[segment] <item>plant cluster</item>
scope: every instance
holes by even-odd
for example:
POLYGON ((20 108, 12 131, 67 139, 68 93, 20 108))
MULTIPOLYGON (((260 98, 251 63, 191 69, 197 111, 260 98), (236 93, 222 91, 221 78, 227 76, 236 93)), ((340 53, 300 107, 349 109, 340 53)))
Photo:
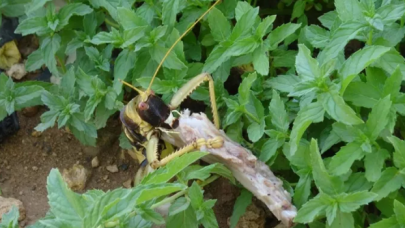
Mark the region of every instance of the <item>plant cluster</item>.
MULTIPOLYGON (((293 196, 293 202, 300 209, 295 220, 297 227, 342 227, 403 227, 405 208, 405 146, 404 135, 405 95, 402 88, 405 68, 402 46, 405 33, 405 3, 401 0, 333 0, 334 8, 329 11, 322 5, 333 1, 281 1, 294 9, 286 20, 295 22, 280 23, 280 16, 266 14, 259 1, 224 0, 176 46, 165 61, 152 89, 166 101, 190 78, 204 71, 213 74, 218 105, 223 128, 232 139, 250 149, 284 180, 285 187, 293 196), (323 13, 316 23, 309 24, 306 13, 315 8, 323 13), (230 81, 236 81, 241 78, 235 94, 224 86, 230 81), (349 54, 346 48, 355 42, 361 45, 349 54), (242 75, 234 75, 233 68, 242 71, 242 75)), ((14 83, 4 75, 0 76, 0 119, 16 110, 42 103, 50 109, 41 116, 42 123, 35 129, 42 131, 55 125, 68 128, 83 144, 94 145, 97 138, 97 130, 104 127, 108 119, 124 105, 125 91, 119 80, 126 80, 139 87, 147 87, 157 66, 174 41, 211 5, 212 1, 148 0, 139 3, 134 0, 108 1, 85 0, 70 1, 58 11, 49 0, 25 1, 25 12, 16 31, 22 35, 35 34, 40 38, 40 48, 29 56, 26 65, 28 70, 33 71, 45 65, 58 80, 56 84, 33 82, 14 83)), ((164 171, 153 174, 156 185, 143 185, 131 190, 119 189, 108 193, 93 191, 80 195, 70 192, 62 183, 56 170, 49 177, 48 186, 51 207, 50 214, 37 227, 50 227, 58 221, 69 227, 64 221, 74 221, 87 227, 119 227, 132 221, 135 227, 149 227, 152 222, 159 224, 162 220, 151 208, 165 195, 184 191, 201 199, 201 190, 196 183, 189 187, 184 181, 192 179, 206 180, 213 169, 189 166, 182 169, 174 168, 178 181, 169 184, 155 176, 164 171), (143 199, 142 189, 159 193, 156 198, 143 199), (205 169, 205 178, 197 177, 185 172, 205 169), (69 202, 77 203, 62 205, 56 201, 56 196, 69 202), (189 174, 192 178, 183 180, 189 174)), ((176 215, 194 219, 190 225, 200 223, 207 227, 215 227, 212 209, 213 201, 191 200, 184 196, 174 202, 176 215)), ((233 228, 251 199, 251 194, 245 191, 236 201, 232 223, 233 228)), ((209 104, 207 88, 202 87, 192 94, 191 98, 209 104)), ((0 3, 0 12, 8 16, 3 9, 12 3, 0 3)), ((121 146, 128 146, 124 136, 121 146)))

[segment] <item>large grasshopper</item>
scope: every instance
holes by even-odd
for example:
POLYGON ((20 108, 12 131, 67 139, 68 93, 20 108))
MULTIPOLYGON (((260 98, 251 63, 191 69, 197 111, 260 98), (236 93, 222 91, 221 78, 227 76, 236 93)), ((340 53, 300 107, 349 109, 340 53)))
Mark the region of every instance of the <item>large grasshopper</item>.
POLYGON ((150 89, 160 68, 172 49, 220 0, 217 0, 199 19, 176 40, 163 58, 156 70, 146 91, 142 91, 123 81, 123 83, 137 91, 140 94, 130 101, 121 112, 121 120, 123 124, 125 133, 133 145, 138 160, 143 164, 136 174, 135 184, 139 183, 145 175, 160 167, 165 165, 174 158, 195 150, 201 150, 211 153, 202 159, 208 163, 219 162, 228 167, 239 182, 265 204, 274 215, 287 227, 293 226, 293 220, 297 213, 295 206, 291 202, 291 196, 283 187, 283 182, 274 175, 266 164, 258 160, 249 150, 234 142, 221 130, 214 89, 214 82, 209 74, 203 73, 194 77, 176 92, 168 105, 150 89), (190 114, 188 110, 182 111, 179 118, 175 118, 172 114, 193 91, 204 82, 208 82, 210 99, 214 124, 203 114, 190 114), (158 155, 159 145, 174 146, 181 148, 160 160, 158 155))
POLYGON ((134 148, 137 159, 143 165, 138 171, 135 180, 135 185, 148 173, 166 164, 172 159, 188 152, 196 150, 203 146, 210 148, 220 148, 223 144, 223 139, 219 137, 207 140, 203 138, 194 141, 160 160, 159 157, 159 145, 162 145, 161 134, 177 127, 179 121, 172 115, 183 101, 199 86, 204 82, 208 82, 211 106, 213 114, 214 125, 219 129, 220 123, 217 108, 214 87, 214 82, 211 76, 207 73, 203 73, 194 77, 176 92, 168 105, 159 97, 155 95, 151 88, 156 75, 171 51, 180 40, 214 7, 221 1, 217 0, 211 7, 176 40, 163 58, 157 68, 146 91, 144 91, 129 84, 124 81, 120 81, 138 92, 139 95, 132 99, 121 111, 120 117, 123 124, 124 132, 134 148))

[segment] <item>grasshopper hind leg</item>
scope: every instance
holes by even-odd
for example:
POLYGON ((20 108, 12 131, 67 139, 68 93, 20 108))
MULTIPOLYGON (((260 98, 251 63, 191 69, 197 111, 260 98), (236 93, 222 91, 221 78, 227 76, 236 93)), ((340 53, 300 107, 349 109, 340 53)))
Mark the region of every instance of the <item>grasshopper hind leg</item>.
POLYGON ((214 85, 214 82, 211 76, 207 73, 203 73, 196 76, 189 81, 184 85, 176 92, 172 98, 169 106, 173 110, 179 107, 182 102, 199 86, 204 82, 208 81, 209 87, 210 100, 213 116, 214 123, 217 128, 219 129, 220 128, 220 124, 217 107, 216 100, 214 85))

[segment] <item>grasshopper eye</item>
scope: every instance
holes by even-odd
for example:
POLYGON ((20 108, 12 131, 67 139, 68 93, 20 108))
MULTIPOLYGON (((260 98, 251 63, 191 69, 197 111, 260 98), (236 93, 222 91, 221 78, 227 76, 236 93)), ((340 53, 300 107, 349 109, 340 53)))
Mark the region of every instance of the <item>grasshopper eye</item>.
POLYGON ((138 106, 140 110, 146 110, 150 107, 149 106, 147 103, 143 102, 139 103, 139 106, 138 106))

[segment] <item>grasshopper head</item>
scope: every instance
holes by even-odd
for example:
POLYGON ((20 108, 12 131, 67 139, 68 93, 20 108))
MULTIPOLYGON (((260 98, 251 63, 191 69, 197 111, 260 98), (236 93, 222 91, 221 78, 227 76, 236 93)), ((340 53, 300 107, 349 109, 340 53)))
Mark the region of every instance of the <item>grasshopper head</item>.
POLYGON ((134 104, 137 112, 141 118, 143 120, 147 122, 154 127, 166 126, 164 122, 170 115, 171 111, 168 105, 159 97, 154 94, 153 91, 149 90, 151 92, 146 92, 145 96, 140 95, 135 98, 134 104))

